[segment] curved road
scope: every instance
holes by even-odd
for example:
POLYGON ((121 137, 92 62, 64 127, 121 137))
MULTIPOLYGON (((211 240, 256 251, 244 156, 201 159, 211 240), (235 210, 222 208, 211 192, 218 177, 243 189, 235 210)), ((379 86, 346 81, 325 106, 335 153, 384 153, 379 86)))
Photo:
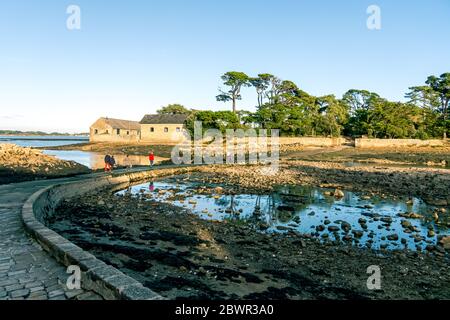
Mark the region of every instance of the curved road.
POLYGON ((92 292, 87 292, 83 290, 68 290, 65 285, 69 274, 66 273, 66 268, 60 264, 40 247, 35 241, 28 236, 23 227, 21 217, 21 210, 24 203, 32 194, 45 187, 58 183, 88 179, 102 174, 92 174, 68 178, 48 180, 43 180, 4 185, 0 185, 0 300, 64 300, 68 299, 91 300, 97 300, 102 298, 92 292))

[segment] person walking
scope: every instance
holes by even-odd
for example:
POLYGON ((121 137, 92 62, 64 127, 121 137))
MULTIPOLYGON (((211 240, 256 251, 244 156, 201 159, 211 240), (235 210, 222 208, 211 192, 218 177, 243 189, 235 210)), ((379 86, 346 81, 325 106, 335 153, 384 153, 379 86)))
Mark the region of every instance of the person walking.
POLYGON ((105 172, 109 172, 111 170, 110 166, 111 158, 109 154, 107 154, 106 156, 105 154, 104 163, 105 163, 104 170, 105 172))
POLYGON ((153 166, 154 165, 155 155, 154 157, 154 153, 152 150, 149 155, 149 158, 150 166, 153 166))
POLYGON ((110 171, 112 171, 116 164, 116 160, 115 160, 114 156, 111 156, 110 161, 110 171))

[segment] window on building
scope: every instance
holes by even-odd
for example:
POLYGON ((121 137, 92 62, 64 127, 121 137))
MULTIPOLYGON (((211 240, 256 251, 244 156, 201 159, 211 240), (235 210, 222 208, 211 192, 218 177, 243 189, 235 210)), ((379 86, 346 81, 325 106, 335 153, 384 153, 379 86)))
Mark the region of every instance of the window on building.
POLYGON ((176 132, 181 132, 181 128, 179 127, 177 127, 176 130, 176 132))
POLYGON ((130 131, 127 131, 126 134, 129 135, 130 135, 130 131))
POLYGON ((117 136, 118 135, 120 135, 120 129, 116 129, 117 136))
POLYGON ((109 134, 109 130, 106 130, 106 134, 109 134))
POLYGON ((98 129, 95 129, 94 132, 94 134, 98 134, 98 129))
POLYGON ((151 127, 150 130, 150 132, 154 132, 155 131, 153 127, 151 127))
POLYGON ((164 130, 165 133, 168 133, 169 132, 169 128, 167 127, 165 127, 164 130))

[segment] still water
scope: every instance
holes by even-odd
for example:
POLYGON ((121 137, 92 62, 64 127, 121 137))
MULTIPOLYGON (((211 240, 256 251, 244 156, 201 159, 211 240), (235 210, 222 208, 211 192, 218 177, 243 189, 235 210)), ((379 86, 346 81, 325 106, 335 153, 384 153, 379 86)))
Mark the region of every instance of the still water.
MULTIPOLYGON (((80 151, 74 150, 75 151, 55 150, 44 150, 43 153, 48 155, 52 155, 61 160, 74 161, 81 164, 86 166, 91 169, 95 170, 104 168, 104 160, 105 154, 100 154, 100 153, 80 151)), ((117 166, 138 166, 149 165, 148 156, 142 156, 130 155, 128 158, 124 155, 114 155, 116 162, 117 166)))
POLYGON ((89 137, 81 136, 0 136, 0 143, 9 143, 18 145, 22 147, 36 147, 34 148, 43 147, 51 147, 67 145, 72 144, 76 144, 85 143, 89 142, 89 137))
MULTIPOLYGON (((89 137, 81 136, 0 136, 0 143, 6 143, 15 144, 24 147, 42 148, 78 144, 89 142, 89 137)), ((62 160, 73 161, 86 166, 91 169, 100 169, 104 168, 104 154, 74 150, 43 150, 44 154, 50 155, 62 160)), ((139 156, 131 155, 127 158, 123 155, 115 155, 116 163, 120 166, 126 166, 130 165, 137 166, 148 165, 148 160, 146 156, 139 156)))
POLYGON ((436 223, 432 218, 435 208, 427 205, 421 199, 383 198, 376 196, 366 196, 351 192, 344 192, 344 197, 339 199, 329 195, 331 190, 301 186, 279 187, 274 193, 263 195, 249 194, 225 195, 220 193, 198 194, 200 185, 193 183, 177 183, 169 180, 144 183, 119 192, 118 196, 129 195, 155 201, 166 202, 189 209, 203 219, 214 220, 240 220, 245 221, 266 232, 286 233, 290 230, 311 235, 326 241, 342 240, 347 234, 352 236, 348 242, 361 247, 396 249, 407 248, 412 250, 423 249, 429 244, 436 244, 438 235, 449 235, 448 222, 436 223), (405 218, 403 214, 412 212, 421 215, 422 219, 405 218), (345 224, 351 228, 346 231, 342 230, 345 224), (411 226, 407 229, 403 228, 407 223, 411 226), (431 236, 429 230, 433 230, 435 234, 431 236))

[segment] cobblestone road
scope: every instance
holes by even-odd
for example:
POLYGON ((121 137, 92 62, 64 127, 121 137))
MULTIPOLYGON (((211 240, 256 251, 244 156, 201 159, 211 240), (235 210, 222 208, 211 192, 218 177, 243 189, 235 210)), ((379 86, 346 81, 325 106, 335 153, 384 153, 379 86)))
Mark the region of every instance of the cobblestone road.
MULTIPOLYGON (((88 300, 96 300, 102 298, 92 292, 87 292, 83 290, 68 290, 65 285, 68 275, 65 267, 60 264, 47 253, 34 241, 27 235, 22 225, 21 216, 21 208, 26 199, 39 189, 55 183, 55 180, 29 182, 0 186, 0 300, 65 300, 69 299, 88 300)), ((56 181, 65 181, 61 179, 56 181)))

